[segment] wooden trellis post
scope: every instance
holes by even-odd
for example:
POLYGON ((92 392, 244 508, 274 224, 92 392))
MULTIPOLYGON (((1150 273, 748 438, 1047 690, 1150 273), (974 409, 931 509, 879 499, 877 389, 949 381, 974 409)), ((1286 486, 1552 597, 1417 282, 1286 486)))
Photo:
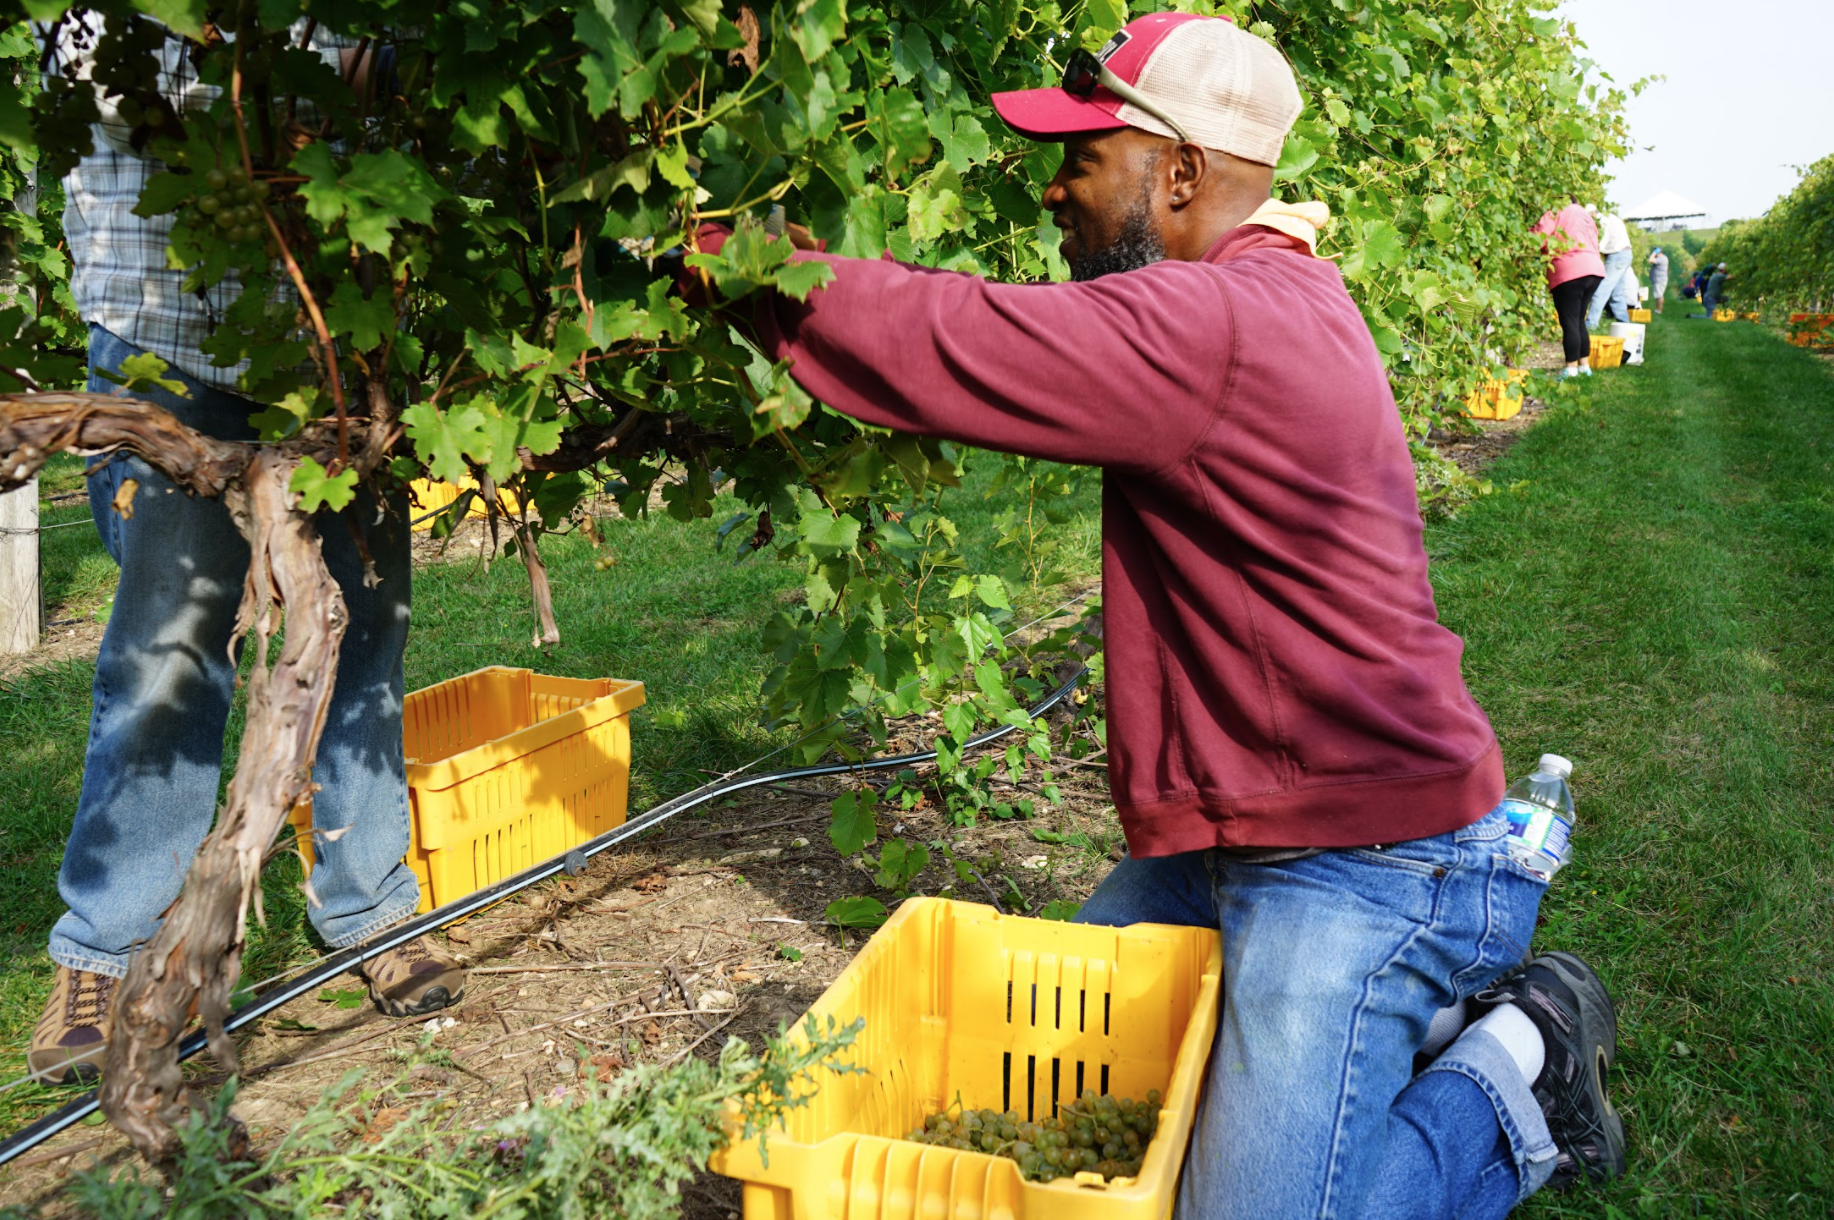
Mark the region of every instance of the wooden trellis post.
POLYGON ((37 646, 44 627, 38 527, 38 485, 35 479, 18 489, 0 495, 0 654, 22 653, 37 646))

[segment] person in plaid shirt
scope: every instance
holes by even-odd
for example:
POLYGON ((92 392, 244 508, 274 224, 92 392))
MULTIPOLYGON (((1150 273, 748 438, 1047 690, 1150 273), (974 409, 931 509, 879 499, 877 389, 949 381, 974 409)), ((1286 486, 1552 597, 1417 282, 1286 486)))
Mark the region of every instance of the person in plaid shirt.
MULTIPOLYGON (((191 498, 139 459, 117 454, 88 477, 92 515, 105 546, 120 568, 120 581, 95 670, 92 718, 80 798, 58 880, 67 909, 49 935, 57 980, 30 1044, 32 1073, 55 1082, 95 1077, 106 1049, 112 996, 136 946, 151 938, 214 818, 225 731, 236 677, 229 643, 250 554, 222 502, 191 498), (113 507, 132 481, 131 515, 113 507)), ((350 946, 410 916, 418 904, 417 881, 402 861, 410 836, 402 751, 403 655, 411 608, 409 527, 402 508, 360 496, 343 514, 318 514, 324 556, 350 611, 332 702, 315 766, 317 851, 310 919, 329 946, 350 946), (380 583, 367 585, 358 536, 364 540, 380 583)), ((241 288, 232 278, 192 291, 167 256, 173 217, 134 215, 142 189, 164 166, 130 141, 132 127, 99 88, 94 147, 64 179, 73 295, 89 331, 89 390, 119 394, 123 361, 146 352, 165 361, 185 393, 136 388, 132 396, 163 408, 196 430, 224 439, 251 440, 256 403, 238 393, 247 364, 220 365, 202 350, 241 288)), ((364 967, 376 1003, 395 1017, 435 1011, 463 997, 464 974, 458 963, 417 940, 364 967)), ((87 81, 102 18, 75 10, 53 28, 39 30, 52 72, 87 81)), ((205 115, 220 91, 199 81, 182 39, 167 35, 158 50, 161 92, 180 114, 205 115)), ((317 34, 308 44, 349 77, 359 73, 354 43, 317 34)))

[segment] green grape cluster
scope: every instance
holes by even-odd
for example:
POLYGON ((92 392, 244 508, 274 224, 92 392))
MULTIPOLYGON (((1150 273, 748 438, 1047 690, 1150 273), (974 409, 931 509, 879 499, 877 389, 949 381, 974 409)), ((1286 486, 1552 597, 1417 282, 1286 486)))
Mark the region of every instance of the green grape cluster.
POLYGON ((1161 1094, 1155 1088, 1140 1102, 1085 1090, 1077 1101, 1059 1108, 1054 1116, 1035 1122, 1023 1121, 1015 1110, 952 1110, 930 1115, 906 1137, 914 1142, 964 1151, 977 1151, 1014 1159, 1026 1179, 1045 1183, 1082 1172, 1096 1172, 1106 1179, 1137 1176, 1158 1123, 1161 1094))
POLYGON ((241 166, 228 169, 212 168, 203 174, 203 189, 192 200, 190 222, 199 227, 214 224, 226 240, 238 246, 261 242, 265 231, 258 203, 269 196, 270 187, 264 180, 252 179, 241 166))
POLYGON ((98 37, 93 48, 92 80, 114 99, 118 117, 131 128, 156 130, 166 125, 170 117, 169 106, 158 94, 157 62, 155 56, 166 36, 161 27, 150 21, 134 18, 123 26, 117 25, 98 37))

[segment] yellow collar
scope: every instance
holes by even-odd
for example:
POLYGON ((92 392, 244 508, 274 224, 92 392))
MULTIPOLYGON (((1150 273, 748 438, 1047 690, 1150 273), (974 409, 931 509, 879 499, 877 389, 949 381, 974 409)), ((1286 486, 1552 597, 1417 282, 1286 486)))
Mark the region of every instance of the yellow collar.
POLYGON ((1319 230, 1331 221, 1328 205, 1318 200, 1289 204, 1276 199, 1269 199, 1241 224, 1271 228, 1305 243, 1309 251, 1315 253, 1319 230))

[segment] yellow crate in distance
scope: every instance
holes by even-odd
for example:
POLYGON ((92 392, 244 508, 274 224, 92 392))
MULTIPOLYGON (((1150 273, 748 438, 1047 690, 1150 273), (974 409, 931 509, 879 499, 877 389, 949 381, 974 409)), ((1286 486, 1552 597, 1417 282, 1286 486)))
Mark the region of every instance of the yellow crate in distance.
POLYGON ((1653 311, 1649 309, 1629 309, 1628 314, 1629 322, 1635 324, 1650 324, 1653 319, 1653 311))
MULTIPOLYGON (((420 912, 449 903, 563 852, 625 822, 630 764, 629 712, 645 702, 644 684, 633 680, 552 678, 519 668, 489 667, 407 694, 403 709, 404 749, 410 805, 410 844, 405 860, 420 882, 420 912)), ((314 863, 311 804, 304 801, 288 817, 308 871, 314 863)))
POLYGON ((1621 366, 1625 340, 1621 337, 1592 336, 1590 342, 1589 364, 1595 370, 1615 368, 1621 366))
POLYGON ((1738 319, 1738 313, 1729 309, 1716 309, 1713 314, 1713 320, 1719 322, 1730 322, 1738 319))
POLYGON ((788 1115, 787 1130, 769 1133, 767 1167, 756 1140, 733 1143, 710 1161, 716 1171, 742 1181, 745 1220, 1166 1220, 1170 1215, 1217 1021, 1221 962, 1220 939, 1214 930, 1153 925, 1114 928, 1013 917, 980 905, 919 897, 905 901, 809 1011, 817 1019, 865 1020, 850 1057, 862 1074, 822 1076, 813 1103, 788 1115), (1093 1172, 1049 1183, 1027 1182, 1011 1159, 920 1144, 901 1137, 947 1107, 1012 1109, 1028 1120, 1046 1117, 1085 1089, 1140 1100, 1153 1088, 1163 1093, 1158 1125, 1138 1177, 1106 1183, 1093 1172))
POLYGON ((1527 378, 1527 370, 1507 370, 1504 380, 1486 379, 1482 388, 1467 397, 1464 402, 1465 413, 1472 418, 1495 420, 1510 420, 1522 410, 1523 392, 1521 385, 1527 378))
MULTIPOLYGON (((415 523, 412 528, 417 531, 431 530, 435 521, 434 514, 455 502, 465 491, 479 491, 477 482, 468 479, 459 484, 455 484, 427 479, 411 481, 411 518, 415 523)), ((519 498, 510 491, 499 489, 497 499, 500 511, 507 516, 519 510, 519 498)), ((465 518, 485 516, 488 510, 485 501, 481 493, 472 497, 465 512, 465 518)))

